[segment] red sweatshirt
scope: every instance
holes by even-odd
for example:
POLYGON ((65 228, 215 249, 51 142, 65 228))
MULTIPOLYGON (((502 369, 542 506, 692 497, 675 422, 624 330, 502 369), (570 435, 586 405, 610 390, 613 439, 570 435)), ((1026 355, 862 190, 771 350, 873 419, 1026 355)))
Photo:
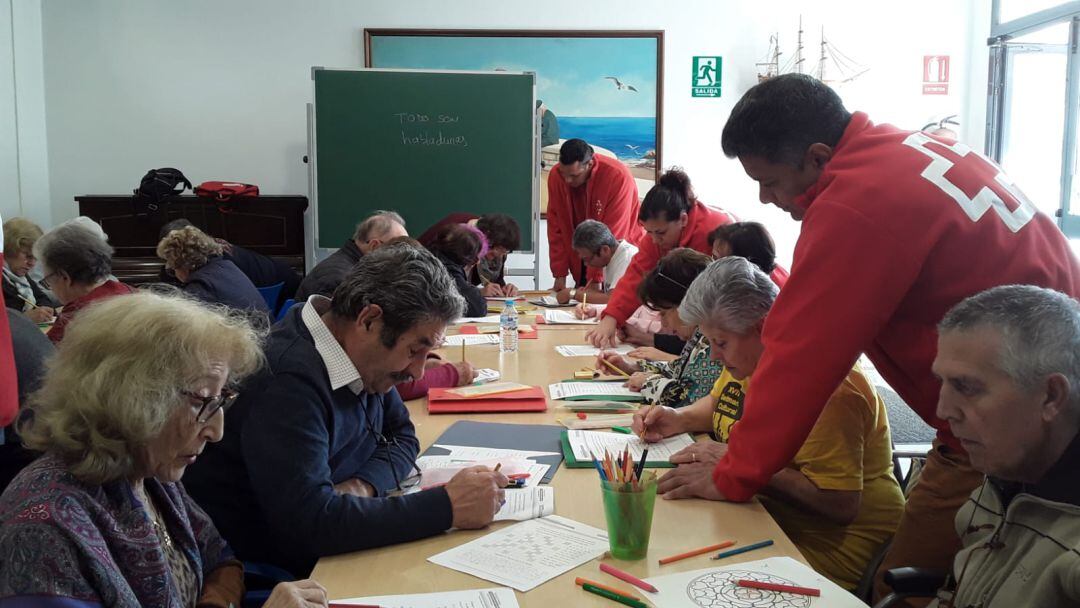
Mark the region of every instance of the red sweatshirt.
MULTIPOLYGON (((595 219, 607 225, 616 239, 624 239, 634 243, 645 233, 638 222, 639 202, 636 182, 625 165, 615 159, 597 154, 593 156, 595 163, 589 180, 577 190, 584 191, 585 210, 578 210, 579 220, 595 219)), ((576 227, 573 203, 574 194, 559 172, 557 163, 548 176, 548 186, 547 231, 552 275, 557 278, 573 275, 577 284, 582 285, 584 280, 580 277, 581 261, 572 246, 573 233, 576 227)), ((588 268, 589 279, 600 280, 602 269, 588 268)))
MULTIPOLYGON (((658 262, 669 250, 661 251, 650 236, 645 235, 641 237, 637 243, 639 250, 623 277, 617 284, 602 315, 615 318, 618 326, 622 326, 629 317, 641 304, 637 295, 637 289, 645 274, 655 268, 658 262)), ((708 234, 718 226, 736 221, 734 217, 723 211, 709 207, 697 200, 688 214, 688 222, 680 236, 678 247, 687 247, 708 255, 712 252, 708 240, 708 234)))
MULTIPOLYGON (((0 434, 3 428, 12 422, 18 410, 18 388, 9 322, 6 316, 8 314, 2 292, 0 292, 0 314, 5 315, 0 321, 0 434)), ((4 264, 3 247, 3 236, 0 232, 0 266, 4 264)))
POLYGON ((52 327, 46 335, 54 344, 58 344, 63 338, 67 327, 77 312, 96 302, 113 296, 133 293, 134 289, 123 283, 113 280, 109 280, 85 295, 65 304, 52 327))
POLYGON ((763 331, 764 352, 751 381, 743 418, 733 427, 727 455, 717 464, 713 479, 727 498, 746 501, 789 463, 804 442, 829 397, 862 352, 866 352, 882 375, 916 413, 938 430, 938 437, 954 448, 960 449, 947 424, 935 416, 940 384, 929 371, 936 352, 936 325, 948 310, 963 299, 997 285, 1032 284, 1057 289, 1075 298, 1080 294, 1080 267, 1062 233, 991 163, 962 144, 948 143, 886 125, 874 126, 865 114, 856 112, 817 183, 796 201, 806 211, 790 277, 768 316, 763 331))

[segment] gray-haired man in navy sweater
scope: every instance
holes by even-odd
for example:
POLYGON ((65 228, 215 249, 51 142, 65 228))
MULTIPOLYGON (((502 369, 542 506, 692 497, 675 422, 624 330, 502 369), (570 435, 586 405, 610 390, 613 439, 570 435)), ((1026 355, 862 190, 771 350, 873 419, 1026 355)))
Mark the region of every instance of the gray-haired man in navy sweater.
POLYGON ((316 295, 290 312, 272 331, 266 348, 267 368, 241 389, 241 396, 227 413, 223 441, 211 445, 184 477, 185 486, 207 512, 242 560, 274 563, 298 576, 307 574, 319 557, 418 539, 454 528, 482 528, 491 522, 502 501, 506 477, 481 466, 462 471, 445 486, 398 497, 386 494, 409 483, 419 447, 412 421, 393 385, 422 376, 427 354, 440 343, 448 322, 460 316, 465 305, 442 265, 430 253, 406 244, 387 246, 362 257, 335 292, 332 300, 316 295))

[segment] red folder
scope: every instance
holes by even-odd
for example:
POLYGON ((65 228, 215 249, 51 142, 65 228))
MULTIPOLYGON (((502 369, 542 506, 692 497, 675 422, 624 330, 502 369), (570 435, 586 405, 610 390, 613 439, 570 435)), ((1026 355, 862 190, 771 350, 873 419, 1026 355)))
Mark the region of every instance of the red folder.
MULTIPOLYGON (((479 334, 479 326, 475 325, 462 325, 459 329, 459 334, 479 334)), ((534 326, 531 331, 527 332, 519 331, 519 339, 538 339, 538 331, 534 326)))
POLYGON ((522 390, 471 398, 459 396, 448 392, 450 388, 431 388, 428 395, 428 412, 432 414, 455 413, 519 412, 530 412, 547 411, 547 401, 542 387, 530 387, 522 390))

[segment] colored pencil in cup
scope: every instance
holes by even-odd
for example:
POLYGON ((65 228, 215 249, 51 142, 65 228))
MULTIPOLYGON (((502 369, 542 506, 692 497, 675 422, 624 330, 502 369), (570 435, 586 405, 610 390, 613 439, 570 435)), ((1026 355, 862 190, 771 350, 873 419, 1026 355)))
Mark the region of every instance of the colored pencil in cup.
POLYGON ((774 540, 766 540, 727 551, 722 552, 710 559, 717 560, 722 559, 750 551, 770 546, 774 544, 774 540))
POLYGON ((740 587, 789 593, 818 597, 821 593, 820 589, 773 583, 759 581, 746 579, 741 579, 736 582, 740 587))
POLYGON ((606 563, 600 563, 600 570, 635 586, 641 589, 655 594, 658 590, 652 585, 632 575, 606 563))
POLYGON ((664 565, 699 555, 721 550, 734 545, 735 541, 724 541, 724 542, 696 549, 679 554, 660 559, 658 564, 664 565))

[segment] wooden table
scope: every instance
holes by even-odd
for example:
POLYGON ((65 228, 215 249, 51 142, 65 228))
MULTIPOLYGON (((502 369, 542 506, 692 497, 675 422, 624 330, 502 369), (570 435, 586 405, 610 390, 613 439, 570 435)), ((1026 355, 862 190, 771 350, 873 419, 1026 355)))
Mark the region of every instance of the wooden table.
MULTIPOLYGON (((657 559, 730 539, 741 545, 772 538, 775 545, 723 561, 727 564, 785 555, 804 561, 800 553, 758 502, 740 504, 693 500, 668 501, 657 497, 648 558, 634 563, 608 559, 611 563, 642 578, 718 565, 707 554, 660 567, 657 559)), ((491 587, 499 585, 427 562, 426 558, 516 522, 499 522, 484 530, 457 531, 409 543, 320 559, 311 576, 326 587, 332 599, 390 594, 421 593, 491 587)), ((579 326, 540 326, 538 340, 521 340, 518 354, 499 354, 497 345, 468 346, 466 358, 475 366, 499 369, 505 379, 541 386, 570 377, 574 370, 593 363, 590 359, 561 357, 553 349, 558 344, 581 344, 586 329, 579 326)), ((555 513, 605 530, 597 472, 591 469, 568 469, 561 466, 551 483, 555 490, 555 513)), ((626 588, 630 587, 599 571, 597 559, 543 584, 527 593, 516 592, 520 606, 592 606, 609 607, 618 605, 583 591, 572 582, 577 575, 626 588)), ((429 446, 450 424, 461 419, 528 424, 554 424, 556 417, 568 415, 553 405, 544 413, 448 415, 427 415, 425 399, 407 403, 422 446, 429 446)), ((461 352, 459 348, 448 348, 441 354, 449 360, 460 360, 461 352)))

